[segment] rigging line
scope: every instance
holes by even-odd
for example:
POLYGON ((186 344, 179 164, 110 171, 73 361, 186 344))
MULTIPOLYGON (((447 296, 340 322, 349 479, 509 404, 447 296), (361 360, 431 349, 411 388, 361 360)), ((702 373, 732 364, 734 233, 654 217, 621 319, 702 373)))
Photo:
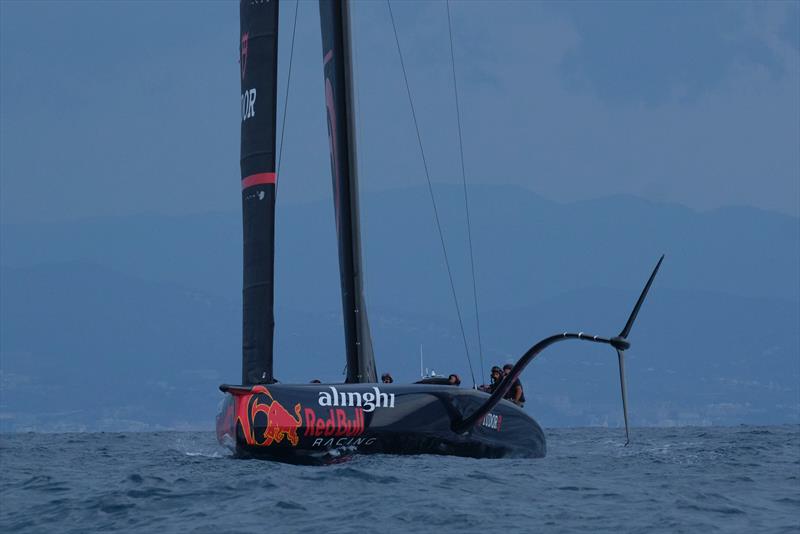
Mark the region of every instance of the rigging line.
POLYGON ((460 109, 455 63, 450 8, 450 0, 446 1, 451 61, 456 109, 458 130, 458 136, 462 179, 467 226, 471 269, 474 305, 475 309, 479 354, 480 372, 482 377, 485 370, 483 358, 481 333, 475 271, 475 267, 472 236, 471 229, 471 222, 468 197, 465 170, 460 109))
POLYGON ((401 65, 415 129, 429 192, 432 202, 435 220, 440 240, 453 298, 466 354, 474 389, 476 382, 473 367, 471 361, 462 318, 455 288, 440 221, 437 207, 422 142, 412 97, 403 58, 390 1, 386 0, 387 5, 389 12, 401 65))
MULTIPOLYGON (((280 142, 278 158, 276 172, 276 176, 280 176, 280 171, 282 159, 282 155, 284 144, 284 136, 286 128, 286 120, 288 113, 288 107, 293 58, 296 29, 300 0, 297 0, 295 9, 290 51, 287 81, 283 111, 280 142)), ((277 192, 278 182, 277 179, 275 183, 276 192, 277 192)))

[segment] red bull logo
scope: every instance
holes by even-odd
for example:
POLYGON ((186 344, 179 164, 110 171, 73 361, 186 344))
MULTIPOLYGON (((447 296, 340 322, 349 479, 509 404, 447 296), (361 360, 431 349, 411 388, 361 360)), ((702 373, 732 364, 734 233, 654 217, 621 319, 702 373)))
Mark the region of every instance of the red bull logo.
POLYGON ((294 415, 281 404, 273 399, 268 389, 263 386, 254 386, 249 394, 236 399, 236 419, 242 430, 247 445, 269 446, 274 443, 281 443, 285 438, 293 447, 299 444, 298 429, 302 426, 301 406, 298 402, 294 407, 294 415))
POLYGON ((304 435, 316 437, 323 436, 329 437, 334 436, 338 437, 343 436, 357 436, 363 434, 365 429, 364 412, 363 408, 355 408, 355 413, 353 417, 348 416, 346 410, 341 408, 333 409, 328 410, 328 417, 320 415, 310 408, 305 408, 305 419, 306 425, 304 435))

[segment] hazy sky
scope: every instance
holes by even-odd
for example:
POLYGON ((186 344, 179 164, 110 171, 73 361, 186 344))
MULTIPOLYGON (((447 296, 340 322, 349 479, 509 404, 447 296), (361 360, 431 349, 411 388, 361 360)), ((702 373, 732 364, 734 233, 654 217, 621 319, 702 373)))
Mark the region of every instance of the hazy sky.
MULTIPOLYGON (((722 3, 453 2, 451 6, 469 182, 516 184, 558 201, 625 193, 707 209, 731 203, 800 215, 800 10, 798 2, 722 3)), ((103 215, 155 212, 174 214, 239 209, 239 148, 238 5, 234 2, 4 2, 0 3, 0 154, 2 222, 55 221, 103 215)), ((384 2, 356 2, 355 13, 362 188, 374 190, 422 184, 424 179, 386 6, 384 2)), ((445 5, 441 2, 394 2, 393 6, 434 182, 452 182, 460 179, 445 5)), ((318 13, 316 2, 300 4, 279 202, 297 202, 331 195, 325 123, 318 13)), ((295 2, 281 4, 281 96, 284 87, 295 2)))

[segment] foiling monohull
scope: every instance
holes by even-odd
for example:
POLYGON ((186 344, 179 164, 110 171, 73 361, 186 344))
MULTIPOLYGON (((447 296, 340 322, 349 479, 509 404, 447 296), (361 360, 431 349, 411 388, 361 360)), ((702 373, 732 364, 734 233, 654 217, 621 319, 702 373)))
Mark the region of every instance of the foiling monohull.
POLYGON ((243 325, 242 384, 219 386, 225 395, 216 422, 218 440, 241 457, 253 457, 296 463, 326 463, 355 453, 440 454, 481 458, 522 457, 536 458, 546 456, 546 437, 536 421, 504 396, 528 364, 549 345, 571 339, 607 344, 617 350, 626 434, 628 427, 623 353, 630 346, 627 337, 663 259, 659 260, 620 335, 611 338, 564 332, 538 341, 519 359, 508 378, 490 394, 477 390, 437 384, 378 384, 362 282, 351 56, 349 4, 347 0, 319 0, 323 50, 325 100, 330 148, 346 351, 346 381, 338 384, 278 384, 273 377, 274 213, 276 190, 276 128, 279 0, 240 0, 240 56, 242 100, 241 146, 241 178, 243 217, 243 325))

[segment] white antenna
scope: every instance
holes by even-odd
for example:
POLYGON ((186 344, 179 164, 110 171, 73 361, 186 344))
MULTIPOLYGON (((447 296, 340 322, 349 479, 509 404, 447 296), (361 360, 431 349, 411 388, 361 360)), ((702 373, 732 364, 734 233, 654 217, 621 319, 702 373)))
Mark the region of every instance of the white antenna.
POLYGON ((420 344, 420 377, 424 379, 425 373, 424 375, 423 358, 423 346, 424 345, 420 344))

